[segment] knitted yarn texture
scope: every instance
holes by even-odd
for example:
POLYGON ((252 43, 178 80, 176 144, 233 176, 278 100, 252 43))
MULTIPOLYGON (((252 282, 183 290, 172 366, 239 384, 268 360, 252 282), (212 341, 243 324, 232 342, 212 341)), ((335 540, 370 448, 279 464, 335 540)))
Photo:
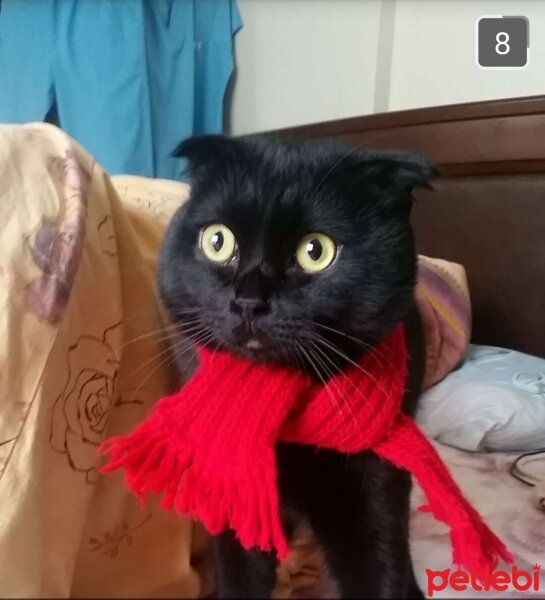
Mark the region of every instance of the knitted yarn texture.
POLYGON ((99 451, 111 457, 103 472, 123 468, 128 487, 143 500, 147 493, 163 494, 163 505, 201 521, 211 534, 218 534, 228 527, 234 530, 243 547, 276 551, 281 559, 290 551, 280 521, 275 445, 277 441, 311 445, 351 454, 369 450, 414 476, 429 501, 424 509, 449 526, 454 562, 469 569, 494 569, 499 558, 512 563, 511 554, 464 497, 439 456, 412 419, 401 411, 408 373, 408 356, 403 325, 399 326, 371 352, 323 385, 295 370, 246 360, 228 353, 199 348, 200 366, 187 384, 178 392, 159 401, 150 415, 128 435, 114 437, 104 442, 99 451))

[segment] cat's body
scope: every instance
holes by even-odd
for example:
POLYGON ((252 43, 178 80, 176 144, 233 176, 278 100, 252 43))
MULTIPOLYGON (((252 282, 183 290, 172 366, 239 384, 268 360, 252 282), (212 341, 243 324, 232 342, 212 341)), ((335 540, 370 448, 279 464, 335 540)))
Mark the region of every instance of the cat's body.
MULTIPOLYGON (((416 259, 409 219, 412 187, 425 184, 433 171, 424 159, 410 155, 373 154, 325 144, 286 143, 261 139, 231 140, 214 135, 185 141, 177 153, 188 158, 192 180, 191 198, 172 221, 161 253, 159 282, 163 301, 173 321, 192 338, 256 360, 290 365, 325 381, 387 335, 401 321, 405 321, 410 355, 410 378, 403 411, 414 415, 422 373, 421 331, 414 298, 416 259)), ((410 476, 367 452, 350 456, 300 445, 277 444, 277 455, 281 509, 288 534, 293 516, 307 520, 322 545, 330 573, 343 597, 372 598, 421 597, 413 573, 408 545, 410 476)), ((219 597, 269 598, 274 585, 276 561, 271 553, 244 550, 229 530, 215 539, 219 597)))

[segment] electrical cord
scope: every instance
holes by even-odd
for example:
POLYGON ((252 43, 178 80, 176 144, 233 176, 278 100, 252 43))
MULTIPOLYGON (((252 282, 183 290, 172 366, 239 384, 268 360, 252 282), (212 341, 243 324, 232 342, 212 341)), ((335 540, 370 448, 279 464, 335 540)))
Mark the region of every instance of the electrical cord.
POLYGON ((519 481, 529 486, 535 487, 541 480, 541 478, 537 478, 527 471, 523 470, 524 465, 535 461, 531 460, 524 460, 533 457, 542 455, 545 460, 545 447, 537 450, 525 453, 519 456, 513 463, 510 468, 510 474, 519 481))
POLYGON ((545 512, 545 476, 539 477, 525 469, 530 463, 545 459, 545 447, 538 450, 522 454, 512 464, 509 471, 511 475, 519 481, 534 488, 532 495, 536 507, 540 510, 545 512))

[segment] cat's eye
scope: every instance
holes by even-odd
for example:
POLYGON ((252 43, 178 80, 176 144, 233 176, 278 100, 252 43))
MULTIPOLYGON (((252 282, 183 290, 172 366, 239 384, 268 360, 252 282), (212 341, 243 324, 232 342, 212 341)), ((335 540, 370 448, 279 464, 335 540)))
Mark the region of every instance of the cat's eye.
POLYGON ((232 231, 226 226, 222 224, 214 224, 206 226, 202 229, 200 237, 200 245, 204 254, 211 262, 226 264, 235 256, 237 249, 236 239, 232 231))
POLYGON ((322 233, 312 233, 303 237, 298 244, 295 257, 298 264, 303 270, 311 273, 315 273, 323 271, 333 263, 337 254, 337 246, 332 238, 322 233))

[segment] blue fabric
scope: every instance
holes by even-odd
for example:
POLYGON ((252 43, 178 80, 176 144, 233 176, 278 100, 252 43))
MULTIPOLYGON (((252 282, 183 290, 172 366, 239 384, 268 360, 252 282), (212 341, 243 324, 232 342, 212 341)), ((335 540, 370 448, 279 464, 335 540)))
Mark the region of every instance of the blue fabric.
POLYGON ((242 24, 235 0, 2 0, 0 16, 0 121, 13 123, 43 120, 51 105, 56 104, 60 125, 91 152, 109 172, 172 178, 181 177, 181 162, 170 157, 173 148, 184 138, 195 133, 217 133, 223 130, 223 99, 233 68, 233 37, 242 24))

